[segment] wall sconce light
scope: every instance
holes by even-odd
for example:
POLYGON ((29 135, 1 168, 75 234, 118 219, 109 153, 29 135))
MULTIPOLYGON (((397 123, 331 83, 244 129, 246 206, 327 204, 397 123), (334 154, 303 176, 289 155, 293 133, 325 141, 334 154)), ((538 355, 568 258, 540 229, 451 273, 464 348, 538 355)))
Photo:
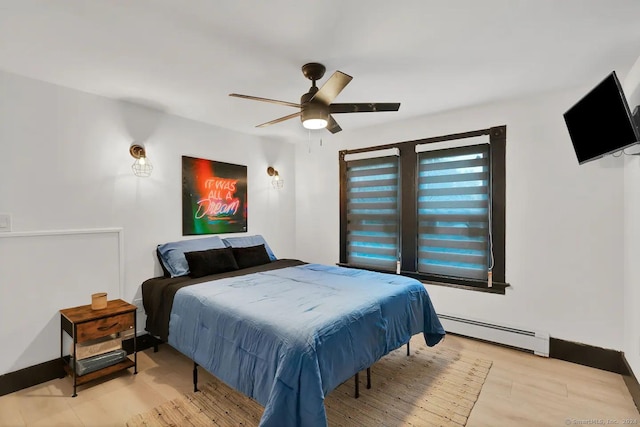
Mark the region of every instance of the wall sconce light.
POLYGON ((272 177, 272 179, 271 183, 274 189, 282 189, 284 184, 284 180, 280 177, 278 171, 273 168, 271 166, 267 168, 267 174, 272 177))
POLYGON ((136 159, 132 165, 132 169, 135 175, 141 177, 150 177, 153 167, 146 156, 145 148, 141 145, 136 144, 132 144, 129 151, 132 157, 136 159))

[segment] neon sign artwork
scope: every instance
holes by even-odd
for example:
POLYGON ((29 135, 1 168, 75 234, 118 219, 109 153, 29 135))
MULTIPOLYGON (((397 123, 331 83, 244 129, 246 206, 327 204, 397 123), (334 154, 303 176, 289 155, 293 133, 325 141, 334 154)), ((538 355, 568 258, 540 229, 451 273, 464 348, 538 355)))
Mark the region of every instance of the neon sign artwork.
POLYGON ((182 156, 182 194, 183 216, 183 235, 192 235, 243 232, 247 232, 247 166, 238 165, 197 158, 182 156))

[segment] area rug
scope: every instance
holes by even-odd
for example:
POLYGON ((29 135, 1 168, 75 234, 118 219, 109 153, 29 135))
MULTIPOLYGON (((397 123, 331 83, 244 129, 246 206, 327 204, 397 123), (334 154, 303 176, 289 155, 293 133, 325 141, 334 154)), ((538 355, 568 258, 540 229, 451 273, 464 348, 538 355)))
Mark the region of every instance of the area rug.
MULTIPOLYGON (((331 392, 325 399, 325 404, 329 426, 351 427, 356 426, 464 426, 479 395, 492 363, 442 346, 429 348, 414 338, 411 348, 411 354, 408 358, 404 347, 390 353, 372 366, 372 389, 366 389, 366 375, 361 375, 360 398, 354 399, 354 378, 350 379, 331 392)), ((128 427, 156 426, 257 426, 264 408, 256 402, 217 380, 200 386, 200 392, 190 393, 161 405, 148 412, 134 416, 127 423, 128 427)))

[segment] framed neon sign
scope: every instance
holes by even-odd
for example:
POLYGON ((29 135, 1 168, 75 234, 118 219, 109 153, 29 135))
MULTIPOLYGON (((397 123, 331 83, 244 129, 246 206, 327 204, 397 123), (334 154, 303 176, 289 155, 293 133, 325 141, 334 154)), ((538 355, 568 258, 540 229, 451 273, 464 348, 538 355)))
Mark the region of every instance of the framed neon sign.
POLYGON ((203 159, 182 156, 182 187, 183 235, 192 235, 247 232, 247 167, 243 166, 203 159))

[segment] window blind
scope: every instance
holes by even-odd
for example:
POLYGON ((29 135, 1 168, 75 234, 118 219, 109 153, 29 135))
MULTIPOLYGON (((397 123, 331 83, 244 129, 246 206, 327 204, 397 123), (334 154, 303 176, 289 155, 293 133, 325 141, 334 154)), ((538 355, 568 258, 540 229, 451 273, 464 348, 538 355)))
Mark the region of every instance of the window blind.
POLYGON ((377 158, 346 161, 347 198, 347 262, 352 265, 395 271, 398 258, 399 235, 399 210, 398 205, 399 183, 399 160, 397 155, 377 158))
POLYGON ((418 272, 446 276, 485 280, 490 262, 489 221, 489 144, 478 145, 423 152, 418 154, 419 169, 417 202, 418 214, 418 272))

